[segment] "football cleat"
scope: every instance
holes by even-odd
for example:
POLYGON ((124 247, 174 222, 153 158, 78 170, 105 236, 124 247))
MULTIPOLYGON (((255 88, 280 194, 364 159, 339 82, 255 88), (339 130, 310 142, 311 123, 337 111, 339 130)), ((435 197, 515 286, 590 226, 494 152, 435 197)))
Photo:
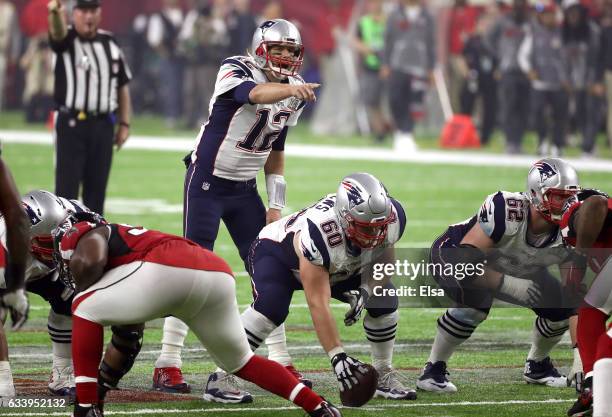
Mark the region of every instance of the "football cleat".
POLYGON ((306 378, 291 364, 292 365, 285 366, 285 369, 291 373, 299 382, 311 389, 313 385, 312 381, 306 378))
POLYGON ((579 396, 575 403, 570 408, 566 414, 570 417, 579 417, 588 416, 592 415, 593 409, 592 382, 592 377, 585 379, 582 391, 579 396))
POLYGON ((74 374, 73 367, 70 365, 64 367, 54 366, 49 380, 48 389, 51 394, 55 396, 68 397, 74 399, 76 392, 74 374))
POLYGON ((415 400, 417 397, 416 390, 405 388, 400 380, 400 376, 398 372, 390 367, 387 368, 377 369, 379 376, 378 385, 374 396, 394 400, 415 400))
POLYGON ((568 386, 567 377, 560 374, 551 361, 550 357, 547 357, 541 361, 527 360, 525 364, 525 370, 522 378, 528 383, 533 384, 545 385, 551 387, 559 388, 568 386))
POLYGON ((321 407, 309 413, 309 417, 342 417, 340 410, 330 403, 324 400, 321 404, 321 407))
POLYGON ((425 366, 422 374, 417 381, 417 388, 425 391, 439 393, 453 393, 457 391, 456 386, 448 380, 447 376, 448 374, 446 362, 439 361, 434 363, 427 362, 425 366))
POLYGON ((207 382, 203 397, 204 401, 223 403, 238 404, 254 402, 251 394, 240 389, 238 380, 234 375, 223 372, 215 372, 210 375, 207 382))
POLYGON ((155 368, 153 378, 153 389, 164 392, 171 393, 191 393, 191 387, 184 379, 180 368, 174 367, 164 367, 162 368, 155 368))
POLYGON ((76 403, 74 409, 72 417, 103 417, 103 413, 99 407, 95 404, 91 406, 87 407, 83 407, 76 403))

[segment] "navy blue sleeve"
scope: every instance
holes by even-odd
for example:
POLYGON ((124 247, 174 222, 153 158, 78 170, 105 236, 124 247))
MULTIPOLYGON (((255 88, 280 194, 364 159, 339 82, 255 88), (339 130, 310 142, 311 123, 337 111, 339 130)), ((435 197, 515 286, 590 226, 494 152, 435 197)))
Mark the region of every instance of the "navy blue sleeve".
POLYGON ((284 151, 287 134, 288 130, 288 126, 285 126, 282 130, 277 139, 274 141, 272 146, 272 150, 277 151, 284 151))
POLYGON ((405 230, 406 224, 406 215, 404 210, 403 207, 400 202, 392 198, 391 197, 391 201, 396 210, 398 215, 398 219, 400 226, 400 231, 399 235, 398 240, 402 237, 405 230))
POLYGON ((498 192, 493 198, 494 208, 494 221, 495 223, 493 231, 490 237, 495 243, 499 242, 505 233, 506 225, 505 221, 506 215, 505 199, 502 193, 498 192))
POLYGON ((241 104, 254 104, 249 99, 249 94, 253 88, 254 88, 258 85, 252 81, 245 81, 223 95, 228 95, 237 102, 241 104))

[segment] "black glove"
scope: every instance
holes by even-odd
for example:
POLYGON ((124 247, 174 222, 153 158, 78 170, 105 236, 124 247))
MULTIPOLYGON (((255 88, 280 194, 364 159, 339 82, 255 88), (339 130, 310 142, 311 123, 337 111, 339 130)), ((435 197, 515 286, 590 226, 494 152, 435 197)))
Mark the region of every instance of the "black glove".
POLYGON ((346 312, 344 322, 346 326, 351 326, 357 322, 360 318, 363 311, 367 303, 369 296, 368 292, 362 287, 360 287, 356 290, 351 290, 343 294, 347 299, 350 305, 350 309, 346 312))
POLYGON ((188 169, 191 163, 192 151, 189 152, 189 153, 182 158, 182 160, 185 165, 186 169, 188 169))
POLYGON ((363 373, 361 368, 364 364, 360 361, 347 355, 347 354, 343 352, 335 355, 331 360, 331 363, 340 384, 340 392, 351 389, 358 384, 358 381, 354 373, 363 373))

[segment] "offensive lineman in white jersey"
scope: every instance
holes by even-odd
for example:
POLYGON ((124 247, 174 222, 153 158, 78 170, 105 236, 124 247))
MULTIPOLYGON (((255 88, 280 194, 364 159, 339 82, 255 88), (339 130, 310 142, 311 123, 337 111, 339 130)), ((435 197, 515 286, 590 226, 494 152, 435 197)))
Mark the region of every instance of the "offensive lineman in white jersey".
MULTIPOLYGON (((27 258, 25 275, 26 291, 36 293, 49 302, 50 306, 47 325, 52 344, 53 359, 51 375, 48 385, 49 392, 53 395, 74 397, 75 389, 71 348, 71 331, 72 327, 71 304, 75 291, 59 279, 52 257, 53 247, 51 232, 71 214, 89 210, 76 201, 64 199, 42 189, 26 193, 22 198, 22 205, 30 225, 28 233, 29 239, 29 254, 27 258)), ((20 328, 27 319, 28 299, 23 289, 13 294, 4 294, 0 289, 0 304, 2 304, 2 315, 11 314, 14 330, 20 328)), ((0 221, 0 250, 6 249, 6 224, 3 217, 0 221)), ((3 287, 2 277, 0 277, 0 288, 3 287)))
MULTIPOLYGON (((279 219, 285 203, 284 156, 284 145, 289 126, 295 126, 306 102, 316 100, 314 90, 318 85, 305 83, 297 73, 302 64, 304 52, 299 31, 292 23, 282 19, 265 21, 255 32, 249 56, 234 56, 223 61, 217 76, 214 93, 210 103, 208 120, 199 133, 195 149, 187 160, 189 164, 185 179, 184 202, 184 236, 209 250, 213 250, 221 219, 225 224, 244 262, 251 244, 265 225, 279 219), (268 199, 267 211, 257 191, 256 175, 263 168, 265 173, 268 199)), ((190 392, 190 387, 183 379, 181 371, 181 352, 188 327, 176 318, 170 317, 165 320, 161 354, 156 362, 152 385, 155 389, 168 392, 190 392)), ((234 377, 221 372, 214 372, 209 379, 203 396, 206 400, 227 403, 241 403, 252 402, 251 394, 235 389, 234 377)), ((301 379, 286 356, 284 328, 280 327, 269 342, 270 359, 276 360, 301 379)), ((309 386, 309 381, 301 380, 309 386)))
POLYGON ((358 173, 344 177, 335 195, 330 194, 311 206, 266 226, 252 246, 248 258, 248 268, 252 279, 254 302, 241 316, 252 349, 256 350, 265 338, 288 317, 293 291, 303 290, 310 309, 313 323, 322 347, 329 356, 341 388, 350 386, 351 373, 361 362, 345 354, 329 305, 331 297, 350 304, 350 308, 345 317, 345 325, 350 326, 358 321, 364 309, 368 312, 363 321, 366 336, 370 342, 373 364, 380 377, 376 395, 389 399, 404 400, 416 399, 416 391, 403 387, 391 365, 398 318, 398 300, 396 296, 375 296, 375 287, 394 288, 389 280, 374 281, 371 268, 374 262, 394 262, 393 246, 402 236, 406 223, 406 215, 400 203, 389 196, 382 183, 370 174, 358 173))
POLYGON ((567 378, 558 373, 548 355, 569 327, 569 318, 576 314, 573 308, 564 308, 561 282, 547 271, 548 266, 559 265, 563 277, 566 271, 564 263, 570 260, 570 252, 564 245, 559 227, 563 207, 566 201, 580 189, 577 173, 569 164, 559 158, 546 158, 533 164, 528 174, 526 194, 501 191, 491 195, 486 199, 478 214, 462 223, 452 225, 432 245, 430 259, 432 263, 445 265, 459 262, 476 264, 486 262, 485 273, 460 279, 450 275, 436 275, 435 279, 455 303, 456 307, 450 308, 438 320, 437 332, 428 361, 417 383, 420 390, 445 393, 458 391, 456 387, 447 377, 447 362, 458 346, 470 337, 480 323, 486 319, 495 298, 530 308, 537 314, 532 335, 532 345, 526 361, 523 377, 528 383, 559 387, 567 387, 567 378))

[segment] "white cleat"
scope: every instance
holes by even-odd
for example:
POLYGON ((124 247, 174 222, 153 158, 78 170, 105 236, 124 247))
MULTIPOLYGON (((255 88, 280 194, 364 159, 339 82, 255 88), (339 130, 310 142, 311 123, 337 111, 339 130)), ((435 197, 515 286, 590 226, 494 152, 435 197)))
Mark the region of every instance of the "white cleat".
POLYGON ((58 366, 53 367, 51 376, 49 381, 48 388, 50 393, 55 396, 69 397, 74 398, 76 393, 74 374, 72 365, 62 367, 58 366))
POLYGON ((215 372, 209 376, 203 397, 204 401, 233 404, 252 403, 253 401, 251 394, 240 389, 240 385, 236 376, 222 372, 215 372))
POLYGON ((417 396, 415 389, 409 389, 404 386, 400 380, 400 376, 397 371, 389 367, 390 368, 378 369, 379 377, 378 386, 374 396, 394 400, 416 400, 417 396))

